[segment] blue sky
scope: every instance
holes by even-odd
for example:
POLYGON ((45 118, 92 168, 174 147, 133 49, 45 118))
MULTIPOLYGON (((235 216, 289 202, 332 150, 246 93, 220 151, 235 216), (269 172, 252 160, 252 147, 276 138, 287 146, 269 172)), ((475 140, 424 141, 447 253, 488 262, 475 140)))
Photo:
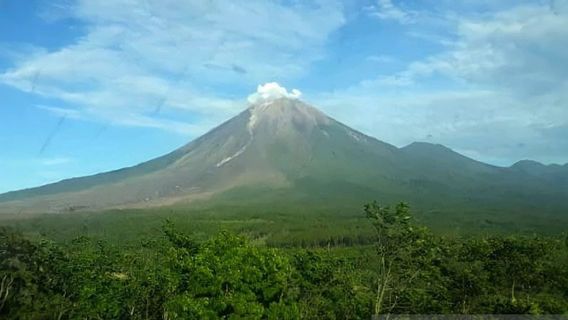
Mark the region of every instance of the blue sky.
POLYGON ((400 147, 417 140, 443 144, 469 156, 497 165, 509 165, 521 159, 533 159, 546 163, 568 163, 568 0, 513 1, 505 0, 407 0, 218 1, 170 0, 70 0, 36 1, 0 0, 0 192, 23 188, 136 164, 181 146, 247 107, 247 98, 260 84, 275 81, 289 89, 296 88, 303 92, 302 98, 339 120, 363 132, 400 147))

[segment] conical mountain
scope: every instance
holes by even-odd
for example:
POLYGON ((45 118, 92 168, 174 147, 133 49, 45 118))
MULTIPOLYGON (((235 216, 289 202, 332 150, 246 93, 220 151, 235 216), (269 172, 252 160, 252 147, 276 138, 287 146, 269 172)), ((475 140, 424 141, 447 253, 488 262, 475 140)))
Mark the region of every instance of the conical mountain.
POLYGON ((132 167, 86 177, 70 179, 44 186, 0 195, 0 201, 9 206, 31 211, 40 210, 50 212, 81 209, 94 210, 114 207, 162 205, 209 198, 225 191, 241 187, 270 190, 293 187, 299 178, 318 177, 329 180, 336 176, 344 176, 350 180, 362 179, 367 175, 362 168, 382 163, 390 168, 394 159, 395 147, 378 141, 353 130, 328 117, 316 109, 298 100, 283 97, 259 102, 197 139, 169 154, 132 167), (348 169, 358 164, 365 165, 357 170, 359 174, 355 174, 348 169), (368 162, 369 156, 378 161, 368 162))
POLYGON ((363 134, 329 117, 295 97, 284 97, 257 100, 246 110, 197 139, 166 155, 132 167, 86 177, 70 179, 44 186, 0 195, 0 212, 41 212, 94 211, 112 208, 139 208, 174 205, 190 208, 196 206, 212 206, 224 204, 265 208, 277 205, 325 207, 334 210, 357 208, 364 202, 376 199, 386 202, 408 201, 422 210, 445 212, 456 210, 473 213, 523 210, 535 207, 535 203, 546 201, 548 211, 556 213, 568 207, 563 200, 568 194, 567 178, 550 179, 549 175, 540 177, 534 170, 522 170, 517 166, 506 168, 491 166, 463 156, 443 146, 426 143, 414 143, 401 149, 363 134))

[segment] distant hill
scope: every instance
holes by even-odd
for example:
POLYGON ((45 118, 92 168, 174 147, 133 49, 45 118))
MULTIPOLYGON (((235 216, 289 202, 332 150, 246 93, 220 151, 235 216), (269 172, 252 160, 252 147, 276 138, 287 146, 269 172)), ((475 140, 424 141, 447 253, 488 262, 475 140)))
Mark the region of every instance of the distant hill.
POLYGON ((419 142, 400 148, 370 137, 350 128, 297 99, 281 98, 254 104, 244 111, 201 137, 166 155, 132 167, 85 177, 70 179, 40 187, 0 194, 0 212, 45 212, 96 211, 114 208, 139 208, 169 206, 193 208, 219 205, 267 208, 278 206, 293 208, 297 206, 319 207, 340 210, 360 207, 362 202, 377 199, 385 202, 408 201, 422 211, 445 213, 444 219, 449 219, 449 213, 461 211, 474 217, 478 214, 486 216, 517 213, 537 217, 568 216, 568 165, 545 165, 531 161, 521 161, 508 168, 492 166, 469 158, 441 145, 419 142))

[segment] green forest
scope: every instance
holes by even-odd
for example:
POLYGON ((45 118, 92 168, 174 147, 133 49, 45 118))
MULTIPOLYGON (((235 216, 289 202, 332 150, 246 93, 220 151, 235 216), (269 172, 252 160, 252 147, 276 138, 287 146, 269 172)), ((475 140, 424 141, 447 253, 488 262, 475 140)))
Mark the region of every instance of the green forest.
POLYGON ((365 205, 361 214, 368 228, 359 229, 365 237, 358 237, 355 227, 350 236, 330 237, 290 244, 262 241, 266 234, 253 234, 229 228, 204 234, 181 229, 174 219, 163 219, 158 234, 124 242, 111 237, 83 236, 60 240, 45 233, 33 236, 17 227, 3 227, 0 231, 0 319, 371 319, 373 315, 404 314, 568 314, 568 239, 566 235, 504 234, 451 236, 431 230, 415 220, 408 205, 383 206, 374 202, 365 205))

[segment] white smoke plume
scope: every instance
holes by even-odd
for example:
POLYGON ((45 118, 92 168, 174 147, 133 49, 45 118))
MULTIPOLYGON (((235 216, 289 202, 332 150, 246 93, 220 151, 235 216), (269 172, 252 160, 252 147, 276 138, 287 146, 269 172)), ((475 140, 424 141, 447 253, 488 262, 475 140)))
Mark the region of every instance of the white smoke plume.
POLYGON ((266 102, 274 100, 279 98, 283 98, 298 99, 302 93, 296 89, 292 89, 289 93, 286 88, 281 86, 275 82, 270 82, 263 85, 258 85, 256 92, 248 96, 248 103, 254 104, 266 102))

